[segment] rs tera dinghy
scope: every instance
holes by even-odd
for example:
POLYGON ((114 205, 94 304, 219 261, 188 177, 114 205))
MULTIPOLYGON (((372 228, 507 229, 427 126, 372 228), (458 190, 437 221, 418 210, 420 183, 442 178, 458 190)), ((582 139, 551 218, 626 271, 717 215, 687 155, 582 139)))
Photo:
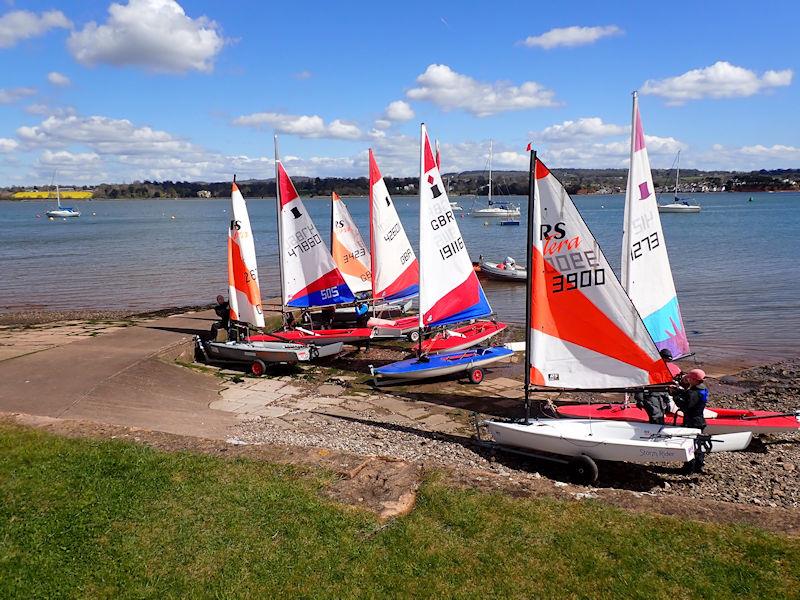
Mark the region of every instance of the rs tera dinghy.
MULTIPOLYGON (((527 255, 528 280, 526 292, 525 418, 520 422, 486 421, 485 425, 497 444, 536 453, 542 452, 571 457, 580 468, 575 471, 591 481, 598 475, 594 459, 635 462, 686 462, 693 458, 697 444, 704 445, 708 438, 698 438, 699 430, 642 423, 559 419, 530 419, 530 390, 631 390, 671 384, 672 376, 656 345, 588 227, 561 183, 531 150, 527 255)), ((715 449, 742 449, 752 436, 746 432, 731 438, 715 439, 715 449)))

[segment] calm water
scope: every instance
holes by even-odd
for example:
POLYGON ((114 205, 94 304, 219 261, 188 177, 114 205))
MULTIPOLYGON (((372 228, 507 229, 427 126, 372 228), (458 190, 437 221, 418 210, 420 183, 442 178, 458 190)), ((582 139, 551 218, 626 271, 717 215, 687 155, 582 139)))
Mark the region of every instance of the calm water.
MULTIPOLYGON (((208 303, 226 288, 226 243, 229 200, 184 199, 170 200, 72 202, 83 212, 79 219, 49 221, 43 215, 53 202, 0 202, 0 312, 31 307, 50 309, 106 308, 144 310, 164 307, 208 303)), ((661 214, 678 293, 690 340, 697 346, 730 345, 775 357, 800 346, 800 269, 796 258, 800 247, 800 193, 760 194, 701 194, 694 197, 704 208, 697 215, 661 214)), ((473 261, 480 255, 499 261, 508 254, 524 262, 525 234, 524 207, 521 227, 500 227, 496 222, 464 216, 459 223, 473 261)), ((576 196, 575 201, 615 270, 619 266, 623 196, 576 196)), ((279 295, 274 199, 248 199, 255 236, 264 297, 279 295)), ((485 290, 501 320, 523 322, 524 286, 486 281, 485 290)), ((418 218, 413 197, 398 197, 395 202, 414 246, 418 239, 418 218)), ((317 199, 306 202, 320 230, 327 234, 330 226, 330 202, 317 199)), ((365 198, 350 198, 346 203, 363 233, 367 233, 368 206, 365 198)), ((460 204, 468 211, 476 198, 458 198, 460 204)), ((511 200, 524 205, 524 197, 511 200)))

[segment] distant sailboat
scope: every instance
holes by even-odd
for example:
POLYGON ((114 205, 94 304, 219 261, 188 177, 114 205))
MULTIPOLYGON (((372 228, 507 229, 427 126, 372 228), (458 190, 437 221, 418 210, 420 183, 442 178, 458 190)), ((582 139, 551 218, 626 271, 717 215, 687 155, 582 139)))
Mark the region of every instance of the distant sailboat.
POLYGON ((680 173, 680 155, 681 151, 679 150, 676 157, 676 178, 673 202, 669 204, 658 205, 658 211, 664 213, 695 213, 700 212, 702 206, 690 203, 690 199, 683 199, 678 196, 680 173))
POLYGON ((474 217, 518 217, 521 215, 519 206, 506 202, 495 203, 493 199, 492 160, 493 162, 493 141, 490 140, 489 148, 488 171, 488 206, 484 208, 473 210, 470 214, 474 217))
POLYGON ((371 257, 368 248, 363 239, 345 204, 337 193, 333 192, 332 197, 331 226, 331 248, 334 261, 352 292, 356 294, 372 292, 371 276, 371 257))
POLYGON ((675 359, 688 355, 690 351, 677 297, 654 190, 652 176, 638 104, 638 94, 634 93, 633 98, 631 153, 625 207, 621 264, 621 280, 628 295, 641 316, 650 335, 659 349, 668 348, 675 359))
POLYGON ((58 184, 56 184, 57 204, 57 209, 50 210, 46 212, 46 216, 54 218, 61 218, 80 217, 81 213, 77 210, 71 207, 62 206, 60 199, 60 190, 58 184))

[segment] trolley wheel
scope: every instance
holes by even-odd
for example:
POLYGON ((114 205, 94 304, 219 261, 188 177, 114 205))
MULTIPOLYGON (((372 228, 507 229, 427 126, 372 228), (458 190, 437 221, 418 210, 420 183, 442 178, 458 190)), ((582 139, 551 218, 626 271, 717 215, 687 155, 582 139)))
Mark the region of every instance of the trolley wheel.
POLYGON ((469 379, 471 383, 475 384, 479 384, 483 381, 484 377, 484 373, 482 369, 478 368, 474 368, 469 371, 469 379))
POLYGON ((250 368, 250 372, 253 376, 257 377, 261 377, 265 373, 266 367, 265 363, 262 360, 258 359, 251 363, 250 368))
POLYGON ((420 334, 418 330, 415 330, 407 334, 407 338, 410 342, 414 343, 418 342, 420 338, 420 334))
POLYGON ((569 462, 569 467, 574 480, 581 483, 592 483, 596 481, 599 473, 597 465, 592 458, 586 455, 580 455, 572 458, 569 462))

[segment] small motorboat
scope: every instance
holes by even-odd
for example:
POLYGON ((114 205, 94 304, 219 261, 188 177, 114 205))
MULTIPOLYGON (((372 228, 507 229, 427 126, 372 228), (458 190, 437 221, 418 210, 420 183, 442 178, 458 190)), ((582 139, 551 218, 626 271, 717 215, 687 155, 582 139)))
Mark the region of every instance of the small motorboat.
MULTIPOLYGON (((767 411, 718 408, 708 408, 704 413, 707 425, 706 432, 712 434, 722 434, 740 432, 751 432, 758 435, 800 431, 800 411, 792 413, 779 413, 767 411)), ((648 419, 647 413, 633 405, 627 405, 619 403, 585 404, 565 405, 558 408, 559 414, 566 417, 582 419, 590 418, 595 419, 647 423, 648 419)), ((668 413, 665 418, 665 422, 670 425, 676 425, 682 423, 682 414, 678 413, 668 413)))
POLYGON ((376 331, 372 328, 328 329, 312 330, 299 327, 285 331, 281 331, 270 334, 258 334, 249 336, 247 340, 252 342, 271 341, 279 341, 296 343, 311 344, 322 346, 338 343, 349 344, 367 343, 374 335, 376 331))
POLYGON ((422 343, 422 349, 424 353, 429 354, 462 350, 485 342, 507 328, 507 324, 484 320, 480 320, 457 328, 447 328, 442 331, 438 331, 422 343))
POLYGON ((518 226, 520 225, 520 221, 519 219, 507 218, 509 219, 504 219, 499 222, 500 227, 501 226, 518 226))
POLYGON ((377 368, 369 367, 377 385, 380 380, 387 380, 391 383, 424 379, 462 373, 467 373, 471 382, 477 384, 484 379, 484 367, 513 355, 513 351, 499 346, 482 348, 472 348, 467 350, 437 354, 404 360, 393 363, 377 368))
POLYGON ((516 281, 524 283, 527 279, 527 273, 523 266, 518 265, 511 257, 507 257, 503 263, 495 263, 484 260, 479 261, 480 272, 493 279, 504 281, 516 281))
POLYGON ((251 374, 258 376, 262 375, 267 364, 292 364, 335 355, 342 351, 342 342, 321 346, 268 341, 251 342, 235 341, 217 342, 212 341, 200 342, 202 350, 210 361, 249 363, 251 374))
MULTIPOLYGON (((584 419, 541 419, 525 422, 508 422, 491 420, 484 423, 495 442, 504 446, 509 446, 535 452, 543 452, 570 457, 588 456, 593 459, 637 463, 689 462, 695 455, 695 440, 701 431, 693 428, 661 426, 656 424, 584 419)), ((752 433, 739 433, 712 437, 712 451, 733 451, 745 449, 752 439, 752 433)))

